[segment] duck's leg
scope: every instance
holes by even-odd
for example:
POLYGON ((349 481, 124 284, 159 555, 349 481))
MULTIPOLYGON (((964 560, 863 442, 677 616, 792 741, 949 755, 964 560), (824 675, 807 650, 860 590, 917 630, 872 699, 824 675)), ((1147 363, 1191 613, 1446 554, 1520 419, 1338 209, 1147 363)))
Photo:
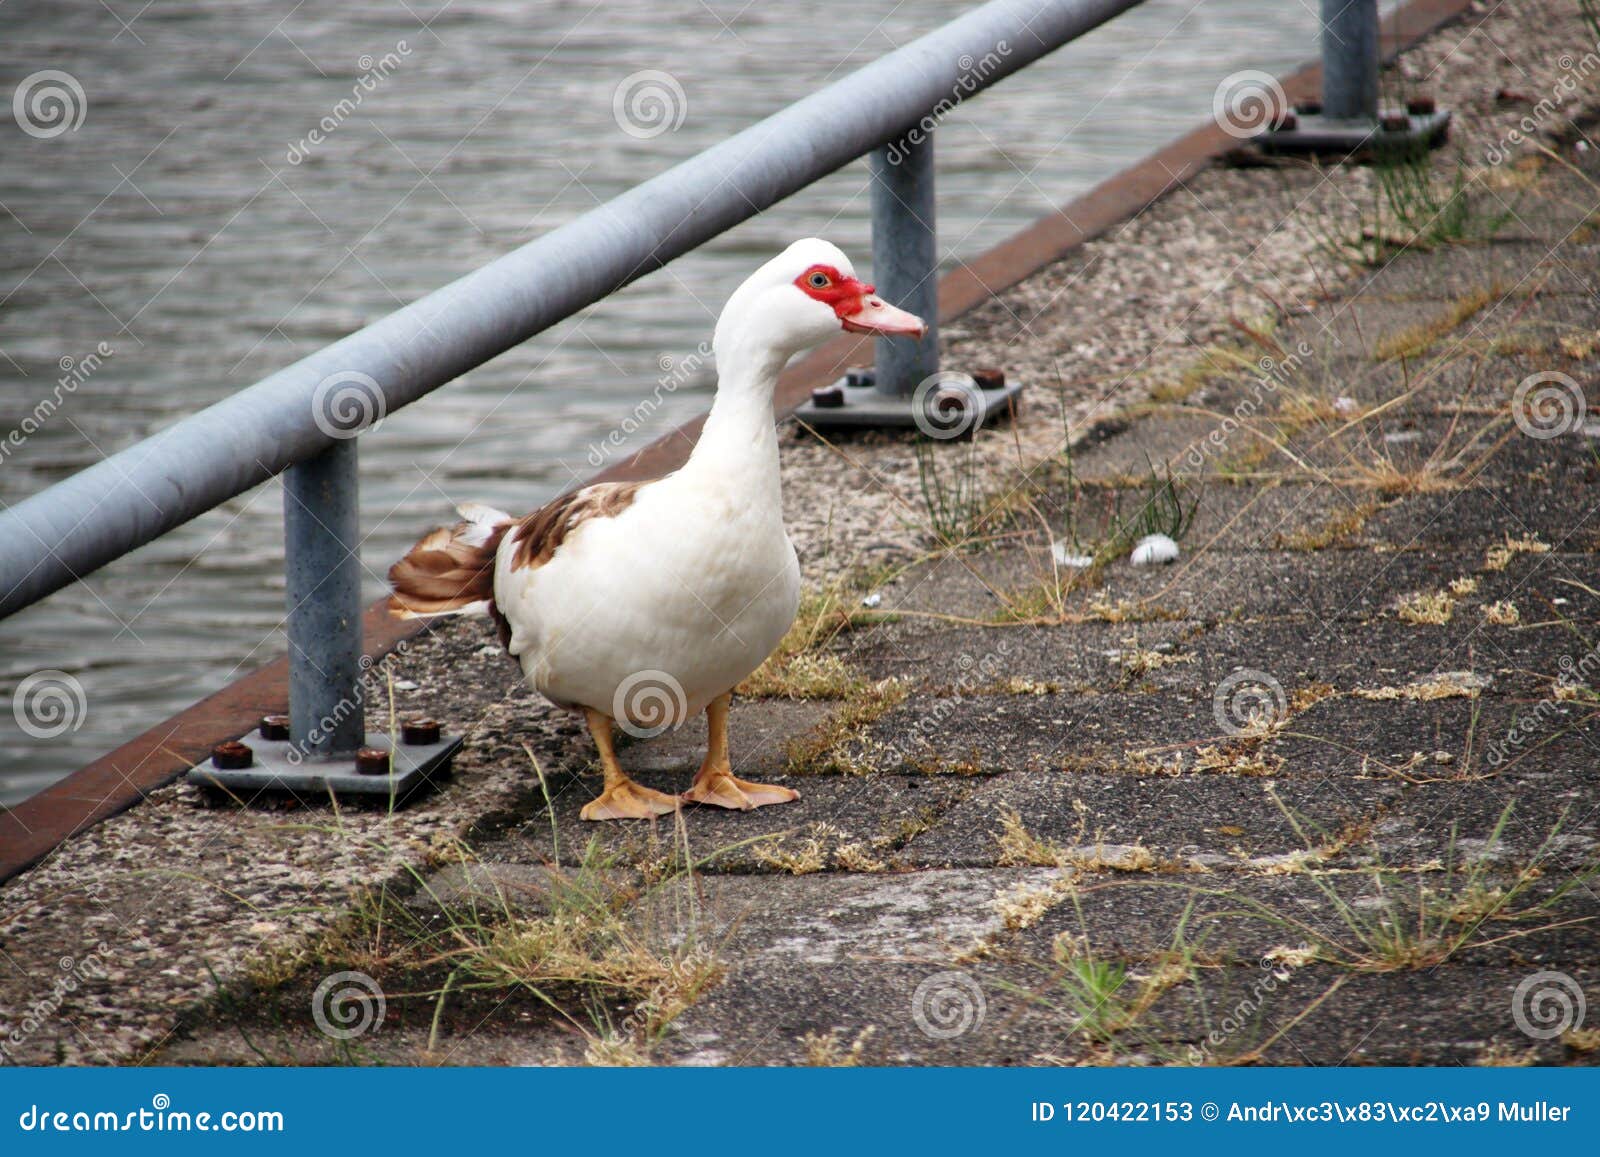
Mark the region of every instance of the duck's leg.
POLYGON ((799 793, 793 789, 744 781, 733 776, 728 752, 727 725, 731 696, 731 692, 714 700, 706 709, 710 736, 705 759, 690 788, 682 797, 685 801, 743 810, 770 804, 786 803, 799 798, 799 793))
POLYGON ((678 809, 680 802, 678 797, 653 790, 636 783, 627 776, 617 759, 613 744, 612 719, 598 712, 585 708, 585 718, 601 760, 604 777, 604 787, 601 795, 581 808, 580 817, 585 820, 642 819, 670 813, 678 809))

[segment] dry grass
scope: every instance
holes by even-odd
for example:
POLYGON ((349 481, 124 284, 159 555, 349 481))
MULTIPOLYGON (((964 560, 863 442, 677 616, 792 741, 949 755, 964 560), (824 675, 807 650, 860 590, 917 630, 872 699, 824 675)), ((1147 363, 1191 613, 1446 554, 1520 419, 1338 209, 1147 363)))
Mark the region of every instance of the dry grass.
POLYGON ((807 1065, 815 1067, 857 1067, 863 1064, 866 1047, 877 1031, 875 1026, 869 1026, 859 1031, 851 1045, 845 1046, 841 1038, 842 1029, 834 1028, 823 1034, 808 1032, 799 1041, 805 1049, 807 1065))
POLYGON ((1592 359, 1600 348, 1600 335, 1590 332, 1560 336, 1557 343, 1562 353, 1572 360, 1585 361, 1592 359))
POLYGON ((1445 591, 1428 592, 1418 592, 1401 597, 1396 607, 1396 616, 1402 621, 1417 625, 1443 625, 1451 620, 1455 605, 1455 599, 1445 591))
POLYGON ((867 682, 838 655, 821 651, 840 635, 863 626, 893 618, 860 609, 860 587, 842 580, 804 594, 794 622, 773 654, 735 690, 739 695, 753 698, 842 699, 858 693, 867 682))
POLYGON ((1317 528, 1305 528, 1277 538, 1276 545, 1287 550, 1310 552, 1346 544, 1361 532, 1372 515, 1382 508, 1382 503, 1375 499, 1368 498, 1350 507, 1336 511, 1317 528))
POLYGON ((1197 773, 1228 774, 1249 777, 1270 777, 1278 775, 1283 769, 1286 762, 1282 756, 1261 752, 1259 742, 1236 741, 1215 746, 1204 746, 1197 748, 1192 770, 1197 773))
POLYGON ((1491 1042, 1471 1063, 1477 1067, 1528 1067, 1538 1064, 1538 1047, 1518 1048, 1498 1042, 1491 1042))
POLYGON ((866 686, 857 697, 849 700, 805 734, 789 740, 786 746, 787 770, 793 774, 819 774, 831 772, 860 775, 876 770, 871 764, 851 756, 845 747, 862 740, 865 728, 902 702, 909 692, 905 682, 891 678, 866 686))
POLYGON ((1470 672, 1447 672, 1401 686, 1385 686, 1377 688, 1358 688, 1349 692, 1353 697, 1373 701, 1431 701, 1454 698, 1477 698, 1486 681, 1470 672))
POLYGON ((751 698, 786 698, 796 700, 835 700, 849 697, 865 686, 865 679, 840 656, 830 653, 800 652, 784 659, 770 658, 738 687, 739 694, 751 698))
POLYGON ((1566 1031, 1563 1035, 1562 1040, 1566 1048, 1576 1053, 1587 1054, 1600 1050, 1600 1027, 1592 1028, 1575 1027, 1566 1031))
POLYGON ((846 871, 868 873, 876 873, 885 871, 887 866, 884 861, 874 856, 867 845, 861 841, 838 846, 834 851, 833 856, 836 867, 846 871))
POLYGON ((1079 800, 1073 800, 1073 806, 1078 815, 1078 829, 1073 846, 1063 846, 1029 833, 1019 812, 1011 808, 1001 809, 1001 830, 995 837, 1000 850, 997 863, 1002 866, 1031 866, 1073 868, 1089 871, 1105 871, 1139 873, 1161 870, 1176 870, 1176 865, 1160 862, 1150 851, 1139 844, 1125 845, 1106 844, 1097 832, 1092 844, 1084 841, 1087 822, 1087 807, 1079 800))
POLYGON ((1498 282, 1472 289, 1450 302, 1442 313, 1425 321, 1406 328, 1377 343, 1374 349, 1374 359, 1380 362, 1414 358, 1424 353, 1437 342, 1455 331, 1489 304, 1504 295, 1498 282))
POLYGON ((842 843, 846 833, 828 821, 814 821, 807 827, 807 836, 796 845, 784 846, 764 842, 756 845, 753 851, 754 858, 762 865, 791 875, 806 875, 826 870, 830 863, 843 870, 870 872, 882 872, 887 866, 880 860, 876 859, 862 842, 842 843))
POLYGON ((1530 536, 1514 538, 1508 534, 1502 544, 1489 548, 1485 559, 1484 568, 1489 571, 1499 572, 1504 570, 1515 556, 1522 553, 1535 554, 1547 553, 1551 548, 1534 536, 1530 536))
POLYGON ((1499 626, 1515 626, 1521 621, 1520 612, 1513 602, 1506 600, 1493 603, 1482 607, 1481 612, 1486 623, 1499 626))
MULTIPOLYGON (((1593 918, 1550 919, 1561 902, 1600 871, 1600 861, 1592 862, 1538 898, 1531 891, 1543 875, 1543 862, 1558 845, 1563 822, 1559 820, 1520 868, 1498 867, 1485 857, 1465 855, 1454 836, 1433 874, 1416 873, 1410 882, 1400 872, 1379 866, 1360 870, 1353 876, 1331 878, 1315 871, 1304 871, 1331 907, 1340 929, 1281 913, 1246 897, 1245 906, 1270 923, 1297 931, 1316 952, 1317 958, 1355 972, 1378 973, 1436 968, 1470 947, 1487 947, 1587 921, 1593 918), (1361 881, 1361 895, 1353 899, 1346 893, 1351 878, 1361 881)), ((1327 860, 1327 843, 1308 840, 1299 819, 1273 793, 1271 797, 1306 844, 1307 866, 1327 860)), ((1513 808, 1508 804, 1482 846, 1499 846, 1513 808)))
POLYGON ((824 835, 814 834, 805 839, 796 847, 772 847, 765 845, 757 846, 753 851, 754 859, 763 866, 791 875, 804 875, 819 872, 827 868, 828 860, 824 835))
MULTIPOLYGON (((345 901, 343 918, 300 948, 278 947, 262 958, 251 978, 264 989, 337 971, 361 971, 377 979, 391 1000, 432 1002, 433 1018, 424 1055, 434 1055, 445 1011, 452 1005, 487 1001, 491 1011, 514 999, 560 1018, 581 1037, 591 1063, 640 1063, 674 1020, 724 974, 715 943, 708 941, 693 857, 681 814, 663 841, 652 827, 640 858, 651 867, 642 870, 616 864, 597 837, 582 848, 575 867, 563 862, 559 833, 551 811, 552 857, 532 881, 509 882, 458 837, 436 834, 426 843, 397 848, 375 845, 401 872, 400 884, 380 884, 345 901)), ((532 770, 545 783, 536 760, 532 770)))
POLYGON ((1070 871, 1042 881, 1023 880, 996 891, 993 906, 1004 930, 1017 931, 1032 927, 1075 889, 1076 874, 1070 871))

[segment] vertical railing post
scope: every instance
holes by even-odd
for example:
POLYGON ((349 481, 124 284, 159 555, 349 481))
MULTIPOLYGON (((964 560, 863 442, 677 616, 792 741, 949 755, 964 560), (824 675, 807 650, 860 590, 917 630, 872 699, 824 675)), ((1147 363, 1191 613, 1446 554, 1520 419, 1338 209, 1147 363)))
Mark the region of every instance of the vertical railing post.
POLYGON ((1379 70, 1379 25, 1378 0, 1321 0, 1321 53, 1323 76, 1323 115, 1331 120, 1356 120, 1375 122, 1378 116, 1379 70))
POLYGON ((357 439, 352 436, 334 441, 325 451, 288 469, 284 475, 291 743, 306 757, 347 755, 362 747, 365 731, 364 707, 359 693, 362 617, 360 590, 357 439))
POLYGON ((934 149, 932 132, 919 130, 907 137, 877 149, 870 157, 873 279, 882 298, 927 320, 929 332, 920 340, 878 338, 875 344, 876 389, 881 393, 901 397, 911 395, 919 383, 939 371, 937 321, 938 259, 935 236, 934 149))

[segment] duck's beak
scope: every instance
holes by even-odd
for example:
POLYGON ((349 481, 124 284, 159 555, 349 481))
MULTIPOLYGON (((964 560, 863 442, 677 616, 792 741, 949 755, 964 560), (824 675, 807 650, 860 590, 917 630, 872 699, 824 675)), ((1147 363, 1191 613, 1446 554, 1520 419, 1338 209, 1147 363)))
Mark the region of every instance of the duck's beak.
POLYGON ((927 334, 927 326, 922 319, 913 314, 890 305, 874 294, 869 293, 862 297, 860 310, 841 316, 842 327, 848 332, 890 336, 907 336, 921 338, 927 334))

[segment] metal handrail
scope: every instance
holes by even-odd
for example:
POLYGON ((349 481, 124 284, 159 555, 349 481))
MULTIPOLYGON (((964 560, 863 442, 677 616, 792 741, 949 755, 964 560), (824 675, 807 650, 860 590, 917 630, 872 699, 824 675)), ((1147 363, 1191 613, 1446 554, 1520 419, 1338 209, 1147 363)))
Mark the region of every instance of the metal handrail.
MULTIPOLYGON (((21 609, 285 470, 286 550, 289 575, 292 732, 310 752, 345 751, 360 740, 360 716, 342 718, 332 734, 304 742, 328 706, 351 693, 360 646, 355 436, 378 416, 408 404, 861 156, 875 152, 874 183, 895 186, 893 196, 873 196, 874 251, 881 291, 891 299, 926 300, 934 283, 930 187, 907 187, 922 174, 931 182, 930 128, 948 108, 1088 32, 1143 0, 992 0, 570 222, 327 347, 0 513, 0 618, 21 609), (346 428, 333 407, 354 402, 358 419, 346 428)), ((935 354, 931 339, 904 364, 925 371, 935 354)), ((1376 0, 1330 0, 1366 11, 1376 25, 1376 0)))

